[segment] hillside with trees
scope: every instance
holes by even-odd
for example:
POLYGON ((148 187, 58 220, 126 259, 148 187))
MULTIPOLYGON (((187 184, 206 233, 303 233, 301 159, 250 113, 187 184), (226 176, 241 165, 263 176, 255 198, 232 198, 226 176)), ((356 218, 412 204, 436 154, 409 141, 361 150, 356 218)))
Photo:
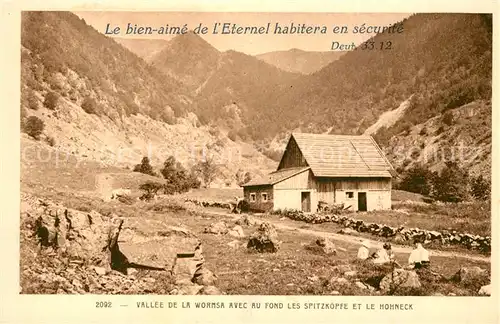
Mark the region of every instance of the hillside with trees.
POLYGON ((258 111, 261 118, 248 120, 249 132, 254 139, 274 137, 279 132, 299 128, 305 131, 322 132, 331 130, 336 133, 349 134, 361 133, 374 122, 383 112, 397 108, 401 102, 415 94, 413 105, 390 131, 393 135, 408 125, 418 124, 445 111, 479 99, 489 100, 491 96, 492 38, 491 15, 461 14, 416 14, 402 21, 404 32, 399 34, 379 34, 366 42, 375 42, 375 50, 358 49, 347 53, 318 72, 295 80, 281 89, 275 88, 273 97, 261 96, 260 105, 254 107, 253 111, 258 111), (379 50, 380 43, 391 41, 391 49, 379 50))
POLYGON ((22 81, 29 89, 54 92, 80 105, 87 96, 96 101, 90 112, 97 115, 105 115, 113 119, 138 113, 148 115, 155 119, 170 122, 176 117, 185 116, 188 110, 188 99, 177 81, 162 74, 112 39, 105 36, 86 24, 84 20, 69 12, 24 12, 22 16, 22 45, 24 49, 22 59, 22 81))

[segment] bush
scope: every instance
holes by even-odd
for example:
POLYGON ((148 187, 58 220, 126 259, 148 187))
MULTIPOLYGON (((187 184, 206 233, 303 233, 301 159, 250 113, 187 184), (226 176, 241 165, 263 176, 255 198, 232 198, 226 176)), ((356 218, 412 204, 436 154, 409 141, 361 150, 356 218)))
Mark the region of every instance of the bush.
POLYGON ((445 113, 442 118, 442 122, 446 125, 449 126, 453 124, 453 114, 449 111, 445 113))
POLYGON ((164 185, 160 183, 151 181, 149 181, 145 183, 141 185, 140 185, 139 189, 144 191, 144 194, 139 198, 142 200, 149 200, 155 197, 159 190, 164 189, 164 185))
POLYGON ((55 147, 56 142, 54 138, 55 137, 49 136, 47 136, 46 139, 45 139, 48 144, 53 147, 54 145, 55 147))
POLYGON ((35 116, 29 116, 25 121, 23 127, 24 132, 30 136, 37 140, 39 140, 42 133, 44 129, 44 123, 42 120, 35 116))
POLYGON ((423 166, 419 166, 417 165, 406 171, 404 175, 402 180, 396 188, 406 191, 417 193, 424 195, 428 195, 431 191, 432 185, 432 180, 433 174, 423 166))
POLYGON ((481 174, 479 176, 471 180, 471 194, 475 199, 480 200, 486 200, 490 199, 491 185, 490 181, 487 181, 489 180, 483 178, 481 174))
POLYGON ((57 107, 59 100, 59 96, 57 93, 50 91, 46 96, 44 102, 44 106, 48 108, 48 109, 55 110, 57 107))
POLYGON ((187 192, 192 188, 199 188, 201 184, 196 175, 194 171, 188 172, 172 155, 165 160, 163 169, 160 171, 163 176, 167 182, 164 187, 164 194, 171 194, 187 192))
POLYGON ((208 188, 210 185, 215 179, 218 173, 218 167, 213 159, 214 158, 208 158, 208 157, 203 160, 199 162, 195 165, 193 169, 195 173, 197 173, 203 180, 206 187, 208 188))
POLYGON ((81 106, 84 111, 88 114, 96 114, 97 112, 97 103, 95 99, 89 96, 87 96, 83 101, 83 102, 81 106))
POLYGON ((467 199, 469 193, 468 186, 469 188, 468 172, 458 166, 457 162, 447 162, 445 167, 439 175, 435 175, 432 180, 433 187, 432 192, 432 196, 436 199, 445 202, 460 202, 467 199))
POLYGON ((28 95, 27 93, 28 108, 32 109, 33 110, 38 110, 39 108, 39 101, 38 99, 32 90, 29 90, 28 95))
POLYGON ((145 174, 147 174, 153 176, 157 176, 152 167, 150 164, 150 161, 148 157, 143 157, 143 158, 140 164, 136 165, 133 170, 135 172, 139 172, 145 174))

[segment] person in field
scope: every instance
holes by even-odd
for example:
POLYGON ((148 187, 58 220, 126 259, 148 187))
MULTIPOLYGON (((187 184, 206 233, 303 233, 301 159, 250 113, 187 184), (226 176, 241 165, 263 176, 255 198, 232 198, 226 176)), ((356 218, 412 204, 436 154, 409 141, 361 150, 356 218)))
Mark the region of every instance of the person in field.
POLYGON ((391 244, 387 242, 388 243, 385 243, 381 249, 380 249, 374 254, 373 261, 376 264, 383 264, 391 262, 393 259, 393 253, 391 248, 391 244))
POLYGON ((370 244, 368 240, 364 240, 362 243, 361 247, 358 250, 357 258, 361 260, 367 260, 370 256, 370 244))
POLYGON ((419 269, 424 267, 428 267, 430 264, 429 256, 429 252, 423 247, 421 243, 416 243, 416 247, 415 248, 411 253, 409 257, 408 264, 409 262, 409 267, 416 269, 419 269))

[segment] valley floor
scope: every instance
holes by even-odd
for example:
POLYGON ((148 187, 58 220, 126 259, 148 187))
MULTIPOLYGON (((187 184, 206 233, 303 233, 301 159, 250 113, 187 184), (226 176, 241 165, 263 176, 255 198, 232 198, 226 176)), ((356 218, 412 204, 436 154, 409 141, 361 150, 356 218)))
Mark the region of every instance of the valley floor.
MULTIPOLYGON (((116 214, 124 219, 124 225, 131 234, 126 236, 121 244, 134 246, 134 235, 141 235, 142 242, 136 247, 145 246, 152 251, 160 251, 165 248, 161 241, 155 241, 161 228, 166 227, 186 228, 203 242, 203 252, 206 264, 218 277, 217 287, 225 294, 266 295, 301 295, 305 294, 324 295, 336 294, 349 295, 377 295, 381 292, 361 288, 353 283, 348 285, 337 285, 331 281, 342 275, 336 272, 340 265, 347 266, 358 273, 358 280, 374 275, 365 266, 359 265, 355 259, 361 237, 336 234, 339 228, 332 224, 308 224, 288 219, 281 219, 277 216, 251 215, 255 220, 270 222, 275 225, 282 244, 278 253, 262 254, 248 251, 246 247, 247 237, 257 229, 257 225, 243 226, 245 238, 237 239, 228 235, 217 235, 205 233, 205 228, 213 223, 224 221, 230 226, 234 226, 236 216, 224 210, 196 207, 184 202, 186 195, 170 197, 157 201, 126 204, 106 199, 110 190, 123 187, 129 187, 136 192, 139 185, 147 180, 148 176, 114 168, 108 168, 89 163, 77 166, 68 164, 55 167, 52 163, 24 162, 21 169, 21 192, 25 194, 54 202, 65 207, 85 212, 95 211, 103 215, 116 214), (318 254, 306 248, 319 237, 329 237, 338 249, 335 256, 318 254)), ((463 249, 454 251, 431 250, 432 270, 450 279, 461 267, 477 267, 490 270, 490 258, 483 254, 463 249)), ((31 269, 43 253, 37 252, 35 238, 29 237, 27 228, 20 228, 24 234, 21 243, 21 282, 25 293, 56 293, 58 290, 48 290, 32 284, 38 278, 31 269)), ((401 294, 431 295, 435 294, 476 295, 479 288, 477 282, 470 286, 457 284, 448 280, 428 284, 424 289, 402 292, 401 294)), ((208 194, 208 199, 232 199, 239 190, 229 190, 224 193, 219 190, 198 190, 188 194, 192 197, 202 197, 208 194)), ((406 264, 410 247, 394 246, 396 260, 401 264, 406 264)), ((140 269, 132 279, 153 276, 159 277, 155 271, 140 269)), ((159 291, 153 288, 145 293, 169 293, 164 289, 159 291)), ((40 265, 44 272, 51 271, 50 265, 40 265)), ((103 293, 123 293, 117 289, 103 293)))

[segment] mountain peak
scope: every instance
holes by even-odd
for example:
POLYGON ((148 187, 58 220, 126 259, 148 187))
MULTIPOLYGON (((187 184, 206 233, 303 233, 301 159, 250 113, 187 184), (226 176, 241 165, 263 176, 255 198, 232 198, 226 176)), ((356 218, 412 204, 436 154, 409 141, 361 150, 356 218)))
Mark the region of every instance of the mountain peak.
POLYGON ((191 30, 184 34, 177 35, 168 43, 167 47, 168 47, 174 50, 204 51, 219 52, 219 51, 199 35, 194 33, 195 32, 191 30))

